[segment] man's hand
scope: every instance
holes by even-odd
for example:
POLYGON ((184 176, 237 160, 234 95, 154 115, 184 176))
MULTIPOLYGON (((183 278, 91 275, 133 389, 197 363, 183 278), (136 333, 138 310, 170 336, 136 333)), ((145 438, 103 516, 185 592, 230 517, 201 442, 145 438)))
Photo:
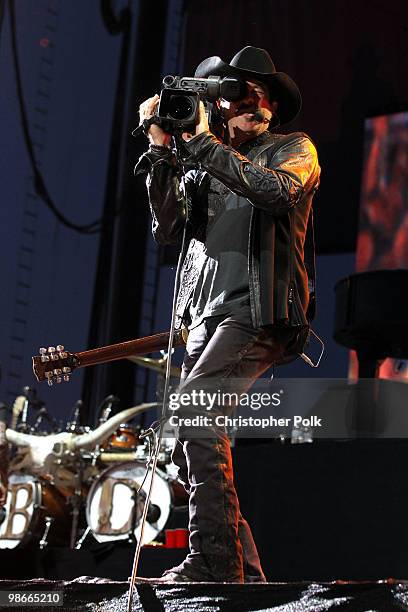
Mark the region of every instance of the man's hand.
POLYGON ((196 136, 202 133, 210 130, 206 113, 204 105, 201 100, 199 103, 199 121, 197 125, 196 124, 196 129, 194 134, 187 133, 183 133, 183 140, 187 141, 196 136))
MULTIPOLYGON (((148 134, 149 141, 155 145, 170 147, 171 135, 164 131, 158 125, 152 124, 149 129, 148 134)), ((157 93, 156 95, 144 101, 139 108, 140 124, 146 119, 148 119, 154 115, 159 102, 159 96, 157 93)), ((204 132, 209 131, 209 126, 203 102, 200 101, 199 106, 199 119, 194 134, 187 133, 183 133, 183 139, 187 141, 196 136, 204 132)))
POLYGON ((199 123, 197 124, 195 134, 196 136, 204 132, 209 131, 209 126, 207 116, 206 114, 204 105, 202 101, 200 101, 199 106, 199 123))
MULTIPOLYGON (((170 143, 171 135, 163 131, 158 125, 152 124, 149 129, 148 133, 149 143, 156 145, 169 147, 170 143)), ((139 115, 140 119, 139 124, 142 124, 145 119, 148 119, 154 115, 159 102, 159 94, 154 94, 156 95, 144 101, 139 108, 139 115)))

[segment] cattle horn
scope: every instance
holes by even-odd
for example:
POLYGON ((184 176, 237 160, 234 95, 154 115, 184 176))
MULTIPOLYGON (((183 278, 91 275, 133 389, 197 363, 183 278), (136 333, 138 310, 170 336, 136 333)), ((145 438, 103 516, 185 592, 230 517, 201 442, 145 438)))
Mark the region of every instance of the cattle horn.
POLYGON ((121 423, 125 423, 126 422, 135 416, 149 409, 158 406, 157 402, 145 403, 139 405, 122 411, 114 415, 109 420, 102 424, 96 429, 88 433, 77 436, 73 441, 73 445, 75 449, 92 448, 105 439, 115 431, 121 423))
POLYGON ((7 441, 17 446, 31 446, 38 441, 39 437, 40 436, 34 435, 21 433, 14 430, 15 429, 8 428, 5 433, 7 441))

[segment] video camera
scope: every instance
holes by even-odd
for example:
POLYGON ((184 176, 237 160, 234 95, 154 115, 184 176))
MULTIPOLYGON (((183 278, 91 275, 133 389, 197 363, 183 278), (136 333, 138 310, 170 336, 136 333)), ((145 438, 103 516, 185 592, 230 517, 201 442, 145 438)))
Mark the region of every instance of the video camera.
POLYGON ((180 77, 168 75, 163 80, 163 87, 160 97, 157 114, 158 122, 164 131, 171 133, 180 132, 194 132, 199 116, 199 100, 206 102, 215 102, 219 97, 229 101, 239 100, 245 96, 247 89, 246 82, 235 78, 211 76, 207 78, 180 77))

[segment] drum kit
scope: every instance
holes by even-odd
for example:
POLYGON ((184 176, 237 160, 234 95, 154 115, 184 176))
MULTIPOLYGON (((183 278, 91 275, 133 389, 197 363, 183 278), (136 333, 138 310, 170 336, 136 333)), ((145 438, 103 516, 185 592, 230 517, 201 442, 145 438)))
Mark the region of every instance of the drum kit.
MULTIPOLYGON (((122 424, 101 447, 89 452, 80 452, 77 457, 70 457, 69 466, 63 460, 54 475, 34 473, 27 468, 14 471, 12 460, 9 477, 7 498, 4 508, 3 520, 0 526, 0 549, 33 546, 68 546, 80 549, 86 537, 91 533, 97 542, 127 540, 136 542, 139 537, 139 525, 150 477, 148 473, 150 460, 147 443, 142 442, 137 428, 128 424, 122 424)), ((155 540, 164 530, 174 509, 187 505, 187 495, 171 470, 170 460, 171 448, 165 440, 161 447, 143 539, 143 545, 155 540)))
MULTIPOLYGON (((0 523, 0 549, 55 546, 67 546, 80 549, 91 535, 99 543, 124 541, 137 542, 140 536, 140 521, 152 474, 150 467, 156 442, 155 437, 126 421, 117 423, 122 414, 127 420, 133 409, 128 409, 108 419, 101 419, 98 428, 94 431, 70 422, 67 433, 28 435, 12 431, 8 437, 9 443, 19 436, 17 450, 10 462, 7 497, 0 523), (26 449, 33 441, 49 449, 40 453, 37 448, 26 449), (98 431, 108 432, 110 421, 115 427, 101 440, 98 431)), ((158 449, 158 459, 142 544, 147 544, 164 539, 164 531, 175 511, 186 509, 188 497, 173 471, 170 457, 174 440, 163 438, 158 449)))

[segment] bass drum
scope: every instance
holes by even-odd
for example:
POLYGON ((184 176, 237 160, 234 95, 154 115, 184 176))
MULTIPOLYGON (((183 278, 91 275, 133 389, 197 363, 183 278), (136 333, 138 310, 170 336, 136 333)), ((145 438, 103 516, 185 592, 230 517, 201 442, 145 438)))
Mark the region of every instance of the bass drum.
POLYGON ((18 473, 11 473, 9 477, 7 498, 5 506, 5 517, 0 526, 0 549, 11 549, 19 546, 38 545, 43 548, 46 544, 55 545, 65 545, 69 543, 70 523, 65 499, 54 486, 30 474, 18 473))
MULTIPOLYGON (((92 485, 88 494, 86 512, 88 526, 98 542, 115 541, 126 539, 135 536, 138 541, 140 535, 140 522, 146 497, 150 483, 151 473, 145 478, 147 468, 145 464, 135 461, 129 461, 106 469, 92 485), (139 491, 141 484, 143 488, 139 491)), ((173 508, 186 505, 188 497, 184 489, 180 483, 171 479, 158 468, 155 473, 151 499, 144 531, 143 544, 149 544, 163 530, 167 523, 173 508)))

